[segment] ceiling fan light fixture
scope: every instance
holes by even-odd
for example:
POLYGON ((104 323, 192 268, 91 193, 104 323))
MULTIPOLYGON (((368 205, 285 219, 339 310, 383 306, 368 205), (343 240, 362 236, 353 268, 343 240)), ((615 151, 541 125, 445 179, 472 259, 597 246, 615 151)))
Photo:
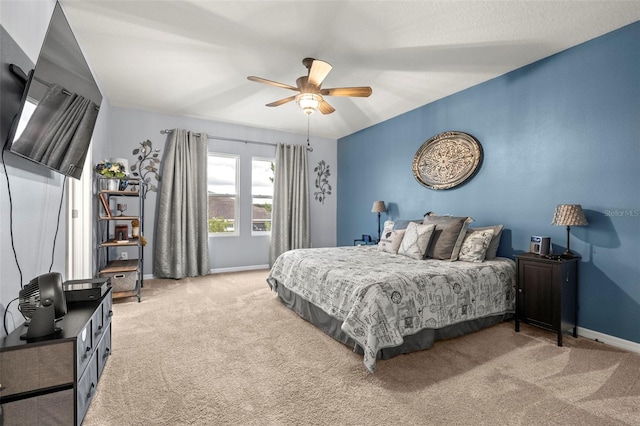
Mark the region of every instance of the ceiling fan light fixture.
POLYGON ((296 96, 296 101, 299 105, 305 114, 309 115, 313 113, 318 107, 320 103, 323 99, 321 95, 310 93, 302 93, 296 96))

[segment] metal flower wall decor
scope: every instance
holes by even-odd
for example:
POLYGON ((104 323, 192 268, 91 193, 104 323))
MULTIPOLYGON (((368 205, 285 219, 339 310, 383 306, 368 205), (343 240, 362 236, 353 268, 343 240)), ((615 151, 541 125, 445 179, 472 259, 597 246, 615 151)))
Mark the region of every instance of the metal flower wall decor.
POLYGON ((328 166, 323 159, 318 164, 313 171, 317 173, 317 177, 315 180, 315 187, 319 190, 313 193, 316 200, 323 204, 327 196, 331 194, 331 186, 328 179, 330 175, 329 164, 328 166))
POLYGON ((160 163, 159 153, 161 149, 153 149, 151 140, 147 140, 140 143, 141 147, 133 150, 133 155, 137 155, 137 161, 131 168, 132 175, 141 179, 148 184, 148 190, 157 192, 157 185, 151 183, 151 179, 154 178, 158 183, 161 179, 161 176, 158 172, 158 167, 160 163))

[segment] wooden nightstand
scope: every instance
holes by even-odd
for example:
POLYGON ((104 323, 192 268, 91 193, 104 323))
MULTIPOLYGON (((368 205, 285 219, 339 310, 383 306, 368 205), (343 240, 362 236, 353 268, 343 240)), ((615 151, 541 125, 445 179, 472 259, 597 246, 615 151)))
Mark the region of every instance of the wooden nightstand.
POLYGON ((581 257, 553 259, 531 253, 526 253, 516 257, 517 269, 517 281, 515 331, 519 332, 520 321, 553 331, 557 333, 558 346, 562 346, 562 336, 564 332, 571 332, 573 337, 577 337, 577 301, 578 265, 581 257))
POLYGON ((379 240, 375 239, 374 239, 370 241, 366 241, 362 239, 354 239, 354 246, 373 245, 379 244, 378 243, 379 240))

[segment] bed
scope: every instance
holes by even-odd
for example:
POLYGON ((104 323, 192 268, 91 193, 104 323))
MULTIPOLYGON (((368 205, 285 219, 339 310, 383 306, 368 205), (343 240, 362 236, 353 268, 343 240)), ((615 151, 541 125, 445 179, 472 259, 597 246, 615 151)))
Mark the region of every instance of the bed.
POLYGON ((455 261, 421 257, 417 258, 383 250, 378 246, 349 246, 344 247, 301 249, 285 252, 276 259, 266 281, 282 303, 331 336, 362 354, 366 368, 374 373, 377 359, 386 359, 402 354, 431 347, 436 340, 467 334, 513 317, 515 298, 515 261, 500 257, 479 261, 455 261))

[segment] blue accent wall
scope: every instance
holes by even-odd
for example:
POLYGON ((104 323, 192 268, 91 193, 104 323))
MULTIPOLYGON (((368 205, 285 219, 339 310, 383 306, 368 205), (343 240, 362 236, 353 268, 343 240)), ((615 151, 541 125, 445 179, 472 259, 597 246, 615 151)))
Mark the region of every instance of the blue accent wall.
POLYGON ((498 255, 509 257, 528 251, 530 235, 551 236, 554 253, 566 249, 566 227, 550 226, 556 204, 574 203, 583 205, 589 226, 571 228, 571 250, 581 256, 579 284, 579 326, 634 342, 640 342, 640 21, 613 32, 338 140, 337 239, 339 245, 350 245, 363 234, 377 235, 377 215, 370 212, 374 200, 384 200, 390 210, 380 219, 416 219, 428 211, 444 214, 473 216, 477 226, 503 224, 505 228, 498 255), (420 185, 412 175, 412 161, 416 152, 428 138, 447 130, 463 131, 475 136, 483 146, 484 160, 479 172, 464 185, 445 191, 434 191, 420 185))

